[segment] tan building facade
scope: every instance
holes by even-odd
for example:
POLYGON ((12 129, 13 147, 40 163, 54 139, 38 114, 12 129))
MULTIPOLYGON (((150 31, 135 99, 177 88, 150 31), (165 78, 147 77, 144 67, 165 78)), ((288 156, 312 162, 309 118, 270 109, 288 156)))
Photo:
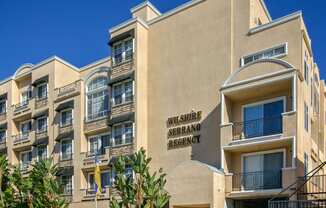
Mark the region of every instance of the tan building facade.
POLYGON ((10 78, 1 82, 0 91, 0 121, 1 151, 6 154, 12 164, 19 165, 24 173, 28 174, 32 163, 41 158, 52 156, 61 168, 59 178, 64 185, 64 195, 71 203, 71 207, 87 207, 94 204, 94 180, 95 154, 100 154, 103 190, 99 200, 99 207, 108 207, 109 199, 114 193, 112 163, 118 155, 129 155, 143 146, 152 160, 152 171, 162 167, 167 174, 167 189, 172 196, 168 207, 183 208, 198 207, 202 208, 215 207, 266 207, 268 200, 274 197, 287 198, 291 195, 291 190, 278 194, 285 188, 325 161, 325 83, 320 79, 318 65, 314 62, 311 42, 300 12, 272 20, 263 0, 193 0, 163 14, 147 1, 131 9, 131 19, 110 29, 109 47, 112 56, 78 68, 57 57, 52 57, 37 64, 25 64, 10 78))

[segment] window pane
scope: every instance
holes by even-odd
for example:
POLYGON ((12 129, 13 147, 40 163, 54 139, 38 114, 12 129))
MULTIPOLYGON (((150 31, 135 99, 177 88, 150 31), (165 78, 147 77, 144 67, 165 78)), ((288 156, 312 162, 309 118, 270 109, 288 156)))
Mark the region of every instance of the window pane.
POLYGON ((113 47, 114 61, 116 64, 119 63, 123 62, 122 61, 122 44, 120 44, 122 43, 118 44, 113 47))
POLYGON ((63 142, 62 140, 61 146, 61 150, 62 158, 63 160, 72 159, 72 140, 64 140, 63 142))
POLYGON ((4 142, 6 138, 6 131, 4 130, 2 131, 0 131, 0 142, 4 142))
POLYGON ((46 98, 47 96, 47 84, 43 84, 37 87, 37 97, 40 98, 46 98))
POLYGON ((122 85, 118 85, 114 86, 114 104, 121 104, 122 102, 122 85))
POLYGON ((133 134, 133 124, 131 123, 127 123, 129 124, 125 124, 125 143, 130 143, 132 142, 133 134))
POLYGON ((122 127, 120 124, 119 126, 115 126, 114 129, 114 143, 115 145, 119 145, 122 144, 122 127))
POLYGON ((2 114, 6 112, 6 101, 5 100, 1 100, 0 103, 0 114, 2 114))
POLYGON ((126 102, 131 101, 132 101, 133 91, 133 86, 131 81, 126 83, 125 84, 125 100, 126 102))
POLYGON ((127 60, 132 58, 133 52, 133 40, 131 39, 125 42, 125 59, 127 60))

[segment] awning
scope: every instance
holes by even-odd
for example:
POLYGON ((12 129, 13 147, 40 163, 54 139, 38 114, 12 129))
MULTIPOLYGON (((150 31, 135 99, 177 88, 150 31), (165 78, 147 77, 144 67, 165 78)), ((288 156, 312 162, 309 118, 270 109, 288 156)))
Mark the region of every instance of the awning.
POLYGON ((54 140, 59 141, 62 139, 69 138, 73 139, 74 137, 74 132, 73 131, 69 131, 69 132, 59 134, 56 138, 56 139, 54 140))
POLYGON ((74 108, 74 101, 72 100, 69 101, 64 103, 59 104, 55 110, 58 112, 62 110, 70 108, 74 108))
POLYGON ((134 112, 130 112, 132 113, 128 113, 115 117, 111 118, 108 123, 108 125, 112 126, 112 125, 126 121, 134 121, 134 112))
POLYGON ((32 84, 34 87, 42 83, 47 83, 49 78, 48 79, 48 75, 46 76, 45 76, 35 80, 32 84))
POLYGON ((0 124, 0 130, 6 130, 7 128, 7 123, 2 123, 4 124, 0 124))
POLYGON ((134 37, 134 30, 129 30, 131 31, 128 31, 120 35, 116 36, 112 38, 111 39, 108 44, 108 45, 112 46, 115 43, 122 40, 126 39, 130 37, 134 37))
POLYGON ((32 144, 35 148, 35 146, 43 145, 47 145, 48 143, 48 137, 47 137, 40 139, 36 139, 34 143, 32 144))
POLYGON ((7 93, 3 94, 0 95, 0 100, 6 100, 7 98, 7 93))
POLYGON ((36 119, 43 116, 47 116, 48 114, 48 109, 45 110, 36 112, 37 113, 33 114, 32 119, 36 119))
POLYGON ((124 81, 128 79, 129 79, 133 80, 135 76, 134 75, 134 71, 132 71, 132 72, 124 74, 124 75, 119 76, 116 78, 109 80, 108 84, 111 85, 112 85, 119 82, 124 81))

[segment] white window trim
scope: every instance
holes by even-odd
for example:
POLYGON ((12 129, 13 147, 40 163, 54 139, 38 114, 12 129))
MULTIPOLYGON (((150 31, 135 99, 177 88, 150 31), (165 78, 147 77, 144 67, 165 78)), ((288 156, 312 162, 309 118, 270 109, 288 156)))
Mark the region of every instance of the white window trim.
POLYGON ((71 138, 64 138, 60 140, 60 159, 62 159, 62 145, 63 141, 67 141, 71 140, 72 150, 71 152, 72 156, 71 154, 72 158, 71 158, 73 161, 74 157, 74 140, 71 138))
POLYGON ((44 99, 48 97, 48 91, 49 93, 48 89, 49 87, 47 82, 43 82, 45 83, 40 83, 40 84, 36 86, 37 92, 37 96, 36 94, 37 99, 44 99), (39 97, 38 91, 39 93, 39 89, 42 85, 43 86, 46 85, 46 97, 39 97))
POLYGON ((111 134, 108 132, 106 133, 104 133, 90 136, 87 138, 88 148, 87 152, 90 152, 90 140, 96 138, 99 140, 100 140, 102 136, 108 136, 110 141, 111 137, 111 134))
MULTIPOLYGON (((95 183, 95 173, 93 172, 88 172, 87 175, 87 190, 90 190, 91 186, 90 181, 90 176, 93 175, 94 175, 93 178, 94 176, 94 181, 95 183)), ((101 170, 101 175, 104 173, 109 173, 110 175, 110 183, 114 182, 112 180, 112 171, 109 169, 105 169, 107 170, 101 170)), ((105 186, 105 188, 109 187, 110 186, 105 186)))
POLYGON ((38 133, 42 132, 46 132, 48 129, 47 130, 48 126, 48 116, 40 116, 42 117, 38 117, 36 120, 36 132, 38 133), (44 131, 41 130, 41 132, 38 128, 39 122, 39 120, 43 119, 46 118, 46 130, 44 131))
POLYGON ((62 123, 63 125, 62 120, 62 116, 63 112, 66 112, 71 111, 71 115, 73 115, 71 117, 72 121, 71 122, 73 126, 73 121, 74 117, 73 119, 74 115, 73 117, 74 111, 74 109, 72 108, 66 108, 68 109, 64 109, 60 111, 60 126, 63 126, 62 123))
MULTIPOLYGON (((22 134, 23 133, 22 130, 22 125, 27 123, 31 122, 31 127, 32 125, 32 121, 30 118, 29 120, 23 121, 19 123, 19 133, 22 134)), ((30 129, 29 133, 33 130, 31 129, 30 129)))
POLYGON ((113 125, 112 128, 112 138, 111 136, 112 142, 112 147, 121 146, 126 145, 131 143, 126 143, 126 130, 125 126, 126 124, 130 124, 131 122, 132 126, 133 134, 133 139, 135 136, 135 123, 131 121, 127 121, 119 123, 113 125), (116 126, 119 126, 122 125, 122 143, 117 145, 115 143, 115 131, 114 131, 116 126))
POLYGON ((60 178, 60 183, 62 183, 62 177, 65 176, 70 176, 71 178, 72 187, 71 188, 72 193, 73 195, 74 187, 74 175, 61 175, 60 178))
POLYGON ((244 110, 246 107, 250 107, 258 105, 261 105, 274 102, 282 100, 283 102, 283 111, 285 114, 286 110, 286 96, 279 96, 281 97, 270 98, 272 99, 267 99, 260 101, 247 104, 243 105, 242 106, 241 112, 242 116, 241 114, 242 121, 244 121, 244 110))
MULTIPOLYGON (((19 158, 21 167, 23 165, 22 156, 24 154, 31 152, 32 155, 32 150, 25 150, 27 151, 23 151, 19 152, 19 158)), ((32 160, 31 161, 27 164, 31 164, 32 160)))
POLYGON ((134 80, 130 79, 128 79, 121 82, 117 83, 116 83, 112 85, 112 98, 111 96, 112 107, 122 105, 124 104, 133 102, 133 99, 132 101, 128 101, 124 100, 126 99, 126 83, 127 83, 131 82, 132 84, 132 96, 134 97, 135 90, 134 89, 134 80), (122 91, 122 102, 118 104, 115 103, 115 90, 114 90, 116 86, 118 86, 121 85, 122 91))
POLYGON ((114 65, 118 64, 123 63, 128 60, 125 59, 126 54, 125 47, 125 42, 126 42, 132 39, 132 53, 136 52, 135 51, 135 38, 131 37, 115 42, 112 46, 112 59, 113 65, 114 65), (118 45, 121 44, 122 50, 122 61, 118 63, 116 63, 115 58, 115 51, 114 49, 116 45, 118 45))
POLYGON ((268 51, 273 50, 280 47, 285 47, 285 53, 270 57, 271 58, 280 58, 288 55, 288 42, 287 42, 273 46, 272 47, 263 49, 253 53, 242 56, 240 60, 241 64, 240 62, 241 67, 242 67, 251 63, 252 63, 252 62, 245 64, 244 63, 244 59, 249 58, 247 57, 253 56, 264 53, 268 51))
POLYGON ((49 149, 48 145, 38 145, 36 148, 37 154, 36 152, 37 161, 40 161, 39 154, 38 153, 40 152, 38 152, 40 148, 40 146, 45 147, 46 147, 46 157, 47 159, 49 155, 48 152, 49 154, 49 149))

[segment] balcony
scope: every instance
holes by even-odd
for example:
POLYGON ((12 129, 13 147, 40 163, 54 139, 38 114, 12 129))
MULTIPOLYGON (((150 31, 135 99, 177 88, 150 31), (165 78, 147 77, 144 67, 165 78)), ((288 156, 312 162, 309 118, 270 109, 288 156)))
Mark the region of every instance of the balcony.
POLYGON ((19 167, 22 174, 24 176, 28 174, 32 171, 33 167, 31 162, 29 163, 20 164, 20 165, 19 167))
POLYGON ((60 154, 58 166, 60 168, 64 168, 73 167, 73 154, 60 154))
POLYGON ((134 144, 132 143, 127 143, 129 144, 124 144, 112 147, 110 147, 110 151, 109 152, 110 159, 120 156, 124 156, 131 155, 134 153, 134 144))
POLYGON ((0 122, 5 121, 6 121, 7 117, 7 112, 3 112, 1 113, 0 114, 0 122))
MULTIPOLYGON (((85 201, 94 200, 94 199, 96 195, 96 190, 93 188, 89 188, 85 189, 81 189, 81 190, 83 193, 83 199, 81 200, 85 201)), ((108 187, 104 187, 106 188, 102 188, 102 193, 98 195, 98 198, 99 200, 108 199, 110 198, 110 188, 108 187)))
POLYGON ((258 172, 252 172, 233 174, 232 179, 232 191, 245 191, 260 190, 277 189, 281 189, 282 187, 282 172, 280 171, 262 171, 258 172))
POLYGON ((13 114, 14 118, 18 118, 19 117, 28 114, 26 113, 31 113, 31 109, 32 103, 31 105, 31 100, 26 100, 28 101, 24 101, 17 104, 13 106, 14 110, 13 114))
POLYGON ((116 64, 113 64, 112 67, 110 75, 110 79, 112 80, 124 75, 129 74, 133 71, 134 64, 134 60, 133 57, 131 57, 128 59, 123 61, 116 64))
POLYGON ((13 136, 12 135, 13 143, 13 149, 16 150, 23 149, 23 148, 31 146, 33 143, 33 138, 32 140, 33 135, 31 131, 30 133, 26 133, 20 134, 13 136))
POLYGON ((65 135, 71 133, 73 130, 73 119, 69 119, 68 121, 64 123, 60 122, 58 129, 58 135, 65 135))
MULTIPOLYGON (((93 152, 83 152, 85 153, 81 153, 81 163, 82 161, 81 167, 84 169, 92 169, 95 167, 96 163, 95 153, 93 152)), ((100 161, 100 166, 105 166, 109 163, 110 157, 109 151, 109 147, 108 147, 106 148, 105 148, 101 151, 100 152, 97 156, 97 160, 100 161)))
POLYGON ((35 108, 36 110, 39 109, 47 107, 48 103, 48 97, 43 97, 45 98, 36 98, 35 101, 35 108))
POLYGON ((80 94, 81 90, 81 81, 79 80, 72 83, 62 87, 58 88, 55 89, 54 98, 55 102, 58 102, 63 100, 66 99, 73 97, 80 94))
POLYGON ((95 114, 90 115, 89 114, 85 120, 84 125, 84 131, 86 134, 91 133, 97 132, 105 130, 108 130, 108 126, 107 121, 108 121, 109 111, 106 110, 95 114))
POLYGON ((114 105, 112 106, 111 111, 111 118, 117 117, 122 115, 134 112, 135 107, 134 106, 134 100, 132 97, 132 101, 123 103, 122 104, 114 105))
POLYGON ((47 140, 48 136, 48 127, 45 127, 47 128, 41 130, 37 130, 35 133, 35 139, 34 144, 39 144, 43 143, 47 140))

